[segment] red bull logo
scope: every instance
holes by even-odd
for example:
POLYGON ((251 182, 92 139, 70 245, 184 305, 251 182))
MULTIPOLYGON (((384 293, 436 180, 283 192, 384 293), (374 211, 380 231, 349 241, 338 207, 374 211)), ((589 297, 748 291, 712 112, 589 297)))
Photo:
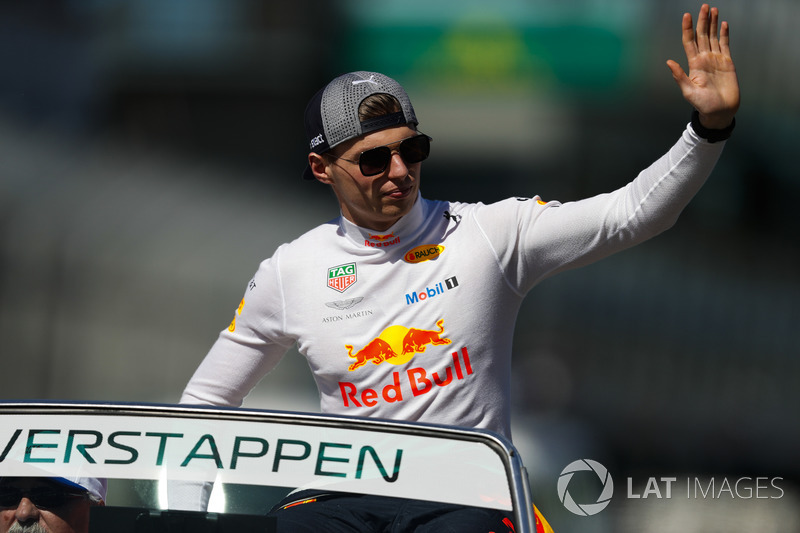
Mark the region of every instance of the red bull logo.
MULTIPOLYGON (((378 389, 365 388, 361 390, 355 383, 345 381, 339 382, 344 407, 373 407, 382 401, 387 403, 400 402, 409 397, 417 397, 466 379, 474 373, 466 346, 451 354, 452 364, 440 357, 433 358, 438 368, 435 372, 422 367, 407 368, 404 372, 396 371, 391 373, 392 382, 378 389)), ((383 330, 380 335, 355 352, 353 345, 345 345, 349 357, 354 360, 348 367, 348 371, 353 371, 365 366, 369 362, 375 365, 386 363, 393 365, 401 365, 411 360, 415 354, 423 353, 431 346, 450 345, 453 341, 444 335, 444 320, 440 319, 435 324, 435 329, 422 329, 393 325, 383 330)))
POLYGON ((387 247, 395 245, 400 243, 400 237, 395 237, 393 233, 388 234, 370 234, 366 240, 365 239, 364 245, 368 247, 387 247))
MULTIPOLYGON (((467 347, 463 347, 460 351, 451 352, 452 364, 448 364, 445 368, 432 371, 422 367, 409 368, 404 372, 396 371, 391 373, 392 382, 377 388, 361 388, 355 383, 344 381, 338 382, 344 407, 374 407, 380 403, 388 403, 403 402, 410 398, 419 397, 455 384, 469 378, 474 373, 467 347)), ((436 361, 440 366, 442 361, 436 361)))
POLYGON ((370 362, 376 365, 386 362, 397 365, 405 364, 417 353, 424 353, 428 345, 444 345, 452 343, 451 339, 441 336, 444 332, 443 319, 436 321, 436 330, 426 330, 395 325, 389 327, 382 331, 380 335, 353 354, 353 345, 345 345, 349 357, 356 360, 347 368, 352 372, 370 362))

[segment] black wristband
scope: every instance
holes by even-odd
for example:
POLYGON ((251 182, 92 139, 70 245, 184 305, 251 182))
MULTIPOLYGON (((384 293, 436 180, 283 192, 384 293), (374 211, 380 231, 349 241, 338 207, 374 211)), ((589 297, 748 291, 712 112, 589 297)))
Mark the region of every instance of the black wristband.
POLYGON ((723 129, 708 129, 701 124, 699 118, 699 112, 695 109, 694 109, 691 116, 691 125, 695 132, 702 138, 711 143, 714 143, 728 139, 731 136, 736 124, 735 117, 732 121, 730 125, 723 129))

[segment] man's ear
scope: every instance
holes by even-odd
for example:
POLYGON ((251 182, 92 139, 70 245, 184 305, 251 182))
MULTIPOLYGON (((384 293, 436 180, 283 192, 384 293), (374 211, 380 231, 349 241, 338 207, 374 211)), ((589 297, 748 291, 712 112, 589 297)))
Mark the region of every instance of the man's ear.
POLYGON ((310 152, 308 155, 308 164, 315 178, 319 181, 325 184, 331 184, 332 182, 327 169, 327 164, 323 156, 314 152, 310 152))

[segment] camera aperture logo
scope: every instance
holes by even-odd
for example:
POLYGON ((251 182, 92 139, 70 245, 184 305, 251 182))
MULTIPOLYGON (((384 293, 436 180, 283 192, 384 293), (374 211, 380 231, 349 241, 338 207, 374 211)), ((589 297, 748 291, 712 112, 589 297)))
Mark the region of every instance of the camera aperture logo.
POLYGON ((613 481, 608 471, 603 465, 596 461, 589 459, 580 459, 571 463, 564 468, 559 477, 557 485, 558 496, 565 508, 576 515, 589 516, 597 514, 606 508, 612 499, 614 487, 613 481), (568 487, 575 473, 583 471, 590 471, 595 473, 602 484, 602 490, 595 503, 586 503, 580 504, 576 502, 568 491, 568 487))

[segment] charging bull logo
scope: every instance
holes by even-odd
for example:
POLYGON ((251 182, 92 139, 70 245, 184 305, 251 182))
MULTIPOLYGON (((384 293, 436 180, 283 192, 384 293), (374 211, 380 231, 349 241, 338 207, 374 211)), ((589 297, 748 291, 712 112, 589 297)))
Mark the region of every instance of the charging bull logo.
POLYGON ((363 348, 355 354, 352 353, 353 345, 344 345, 348 352, 348 356, 357 360, 348 367, 350 372, 370 361, 374 364, 379 364, 390 358, 398 357, 397 355, 388 343, 380 338, 376 338, 371 341, 363 348))
POLYGON ((437 330, 424 330, 396 325, 391 326, 382 331, 381 334, 355 353, 353 345, 345 345, 349 357, 356 360, 347 369, 353 371, 369 362, 376 365, 386 362, 396 365, 401 365, 407 362, 417 353, 423 353, 429 345, 445 345, 453 342, 448 338, 441 336, 444 332, 443 320, 439 319, 436 323, 437 330))

